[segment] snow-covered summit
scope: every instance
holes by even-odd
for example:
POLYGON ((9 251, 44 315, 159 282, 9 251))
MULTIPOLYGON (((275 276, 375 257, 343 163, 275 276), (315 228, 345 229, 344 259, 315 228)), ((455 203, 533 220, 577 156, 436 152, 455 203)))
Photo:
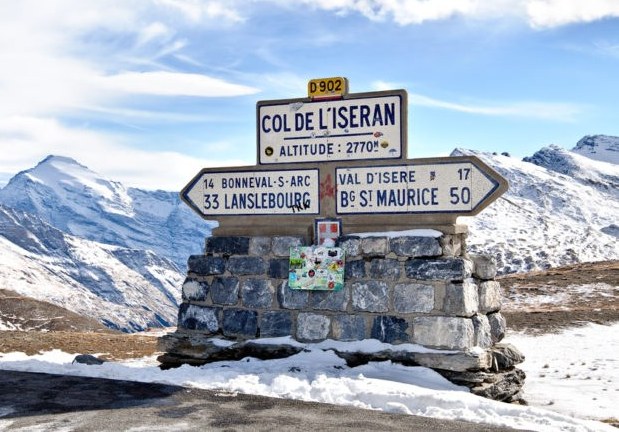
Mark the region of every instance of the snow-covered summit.
POLYGON ((603 135, 588 135, 579 140, 575 147, 571 151, 596 160, 615 164, 619 164, 619 137, 603 135))
POLYGON ((521 160, 507 156, 462 149, 456 149, 451 155, 476 155, 509 181, 509 189, 504 195, 475 217, 460 218, 461 222, 469 225, 470 234, 467 240, 470 251, 474 253, 486 253, 496 257, 501 273, 522 272, 580 262, 619 259, 619 249, 617 219, 619 212, 619 175, 618 166, 586 158, 555 146, 548 146, 531 157, 521 160))
POLYGON ((589 158, 580 154, 568 151, 556 145, 551 145, 540 150, 530 157, 525 157, 523 160, 567 176, 585 185, 600 188, 604 191, 613 194, 619 199, 619 165, 589 158))
POLYGON ((61 231, 93 241, 135 249, 150 249, 160 256, 170 258, 182 270, 185 266, 189 255, 201 252, 204 238, 210 231, 210 224, 204 221, 179 200, 178 193, 161 191, 144 191, 139 189, 127 188, 120 183, 107 179, 70 158, 61 156, 48 156, 33 168, 21 172, 14 176, 0 192, 0 203, 36 216, 61 231))
MULTIPOLYGON (((34 199, 34 188, 49 188, 56 198, 60 200, 59 204, 87 217, 93 215, 90 210, 98 210, 109 213, 132 217, 133 213, 131 205, 132 201, 123 185, 103 178, 71 158, 62 156, 50 155, 38 163, 35 167, 19 173, 12 178, 5 189, 9 191, 22 189, 22 195, 25 190, 30 196, 32 206, 40 212, 44 203, 34 199), (80 194, 92 203, 84 209, 83 200, 74 201, 74 198, 80 194)), ((3 202, 8 205, 12 205, 15 200, 7 191, 3 197, 3 202)))

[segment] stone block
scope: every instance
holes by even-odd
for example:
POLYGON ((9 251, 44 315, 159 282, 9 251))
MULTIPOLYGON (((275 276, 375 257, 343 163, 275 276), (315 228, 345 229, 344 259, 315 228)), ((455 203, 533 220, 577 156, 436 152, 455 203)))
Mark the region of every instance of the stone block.
POLYGON ((280 307, 286 309, 302 309, 306 308, 309 302, 309 292, 305 290, 292 290, 289 286, 288 281, 285 281, 280 284, 278 289, 277 296, 278 302, 280 307))
POLYGON ((219 237, 214 237, 206 238, 205 249, 206 254, 221 254, 229 256, 230 255, 247 255, 249 251, 249 245, 250 239, 249 237, 231 236, 223 236, 219 237))
POLYGON ((470 257, 474 265, 473 274, 476 277, 483 280, 489 280, 494 279, 497 273, 497 269, 496 260, 490 256, 484 255, 474 255, 470 257))
POLYGON ((223 312, 223 335, 229 337, 246 338, 255 338, 257 335, 257 312, 252 310, 238 309, 225 309, 223 312))
POLYGON ((226 264, 224 258, 202 255, 191 255, 188 259, 188 272, 204 276, 219 275, 224 273, 226 264))
POLYGON ((500 342, 504 338, 507 326, 506 325, 506 321, 503 315, 499 312, 493 313, 487 315, 491 330, 491 335, 493 343, 500 342))
POLYGON ((389 239, 386 237, 367 237, 361 239, 361 247, 362 251, 365 255, 372 256, 383 256, 387 255, 390 251, 389 246, 389 239))
POLYGON ((497 370, 504 370, 509 369, 516 365, 521 363, 525 360, 525 356, 514 346, 510 344, 497 344, 490 350, 493 357, 493 367, 497 370))
POLYGON ((425 316, 413 318, 413 332, 414 330, 413 342, 428 347, 453 350, 464 350, 472 348, 475 344, 475 332, 472 320, 468 318, 433 316, 425 316))
POLYGON ((406 343, 410 341, 410 337, 406 332, 408 328, 408 324, 405 319, 393 316, 376 316, 373 321, 371 332, 371 337, 382 342, 394 344, 402 343, 406 343))
POLYGON ((463 237, 459 234, 453 234, 449 235, 445 235, 440 238, 440 242, 442 250, 444 256, 449 257, 455 257, 463 255, 464 249, 463 237))
POLYGON ((350 298, 349 290, 345 287, 339 291, 312 291, 309 293, 310 305, 311 308, 319 310, 346 311, 350 298))
POLYGON ((289 265, 290 261, 289 258, 278 258, 269 260, 269 277, 277 279, 288 279, 289 275, 289 265))
POLYGON ((271 237, 251 237, 249 244, 249 255, 263 257, 269 255, 271 251, 271 237))
POLYGON ((499 282, 493 281, 485 281, 479 284, 479 308, 480 312, 485 313, 495 312, 501 309, 501 305, 502 301, 501 296, 500 286, 499 282))
POLYGON ((377 312, 388 312, 388 285, 384 282, 371 280, 373 281, 354 282, 350 285, 352 290, 352 301, 354 311, 377 312))
POLYGON ((343 249, 347 258, 357 257, 362 254, 361 243, 361 238, 356 236, 340 236, 336 241, 336 246, 343 249))
POLYGON ((214 304, 221 305, 236 305, 239 298, 239 279, 235 277, 215 277, 212 282, 211 287, 211 299, 214 304))
POLYGON ((261 314, 259 322, 260 338, 273 337, 292 336, 292 319, 291 312, 287 311, 266 311, 261 314))
POLYGON ((433 286, 428 284, 408 283, 394 285, 393 298, 393 302, 394 310, 399 313, 425 313, 430 312, 434 309, 435 299, 435 290, 433 286))
POLYGON ((396 259, 389 259, 375 258, 371 260, 369 268, 369 277, 375 279, 395 281, 400 278, 400 262, 396 259))
POLYGON ((366 276, 365 267, 365 261, 362 259, 358 260, 353 260, 355 261, 346 260, 345 265, 345 280, 356 279, 364 278, 366 276))
POLYGON ((194 278, 187 277, 183 283, 182 288, 182 299, 192 301, 205 301, 207 297, 209 290, 209 286, 208 282, 204 281, 200 281, 194 278))
POLYGON ((316 342, 324 340, 328 337, 330 325, 330 320, 327 316, 309 313, 299 313, 297 319, 297 340, 303 342, 316 342))
POLYGON ((422 280, 444 280, 461 281, 471 277, 472 271, 472 264, 469 260, 462 258, 449 258, 429 259, 420 259, 416 258, 406 261, 405 266, 406 276, 411 279, 422 280))
POLYGON ((332 318, 332 335, 335 340, 346 341, 364 340, 366 337, 365 319, 361 316, 355 315, 337 315, 332 318))
POLYGON ((218 332, 220 327, 219 316, 222 309, 211 307, 184 303, 179 307, 178 322, 178 327, 183 329, 204 331, 212 334, 218 332))
POLYGON ((477 285, 471 279, 458 283, 450 283, 446 285, 445 293, 442 310, 445 314, 455 316, 470 317, 477 313, 479 304, 478 289, 477 285))
POLYGON ((468 351, 461 351, 452 353, 419 353, 415 355, 415 359, 419 365, 435 369, 463 372, 469 370, 476 370, 489 369, 492 364, 492 357, 489 351, 474 352, 468 351))
POLYGON ((390 239, 390 250, 399 256, 415 258, 416 257, 427 257, 442 256, 442 249, 438 238, 429 237, 407 236, 403 236, 390 239))
POLYGON ((488 318, 484 315, 480 314, 475 314, 472 319, 475 331, 475 345, 484 348, 490 348, 493 344, 491 332, 491 329, 488 318))
POLYGON ((304 242, 302 237, 294 236, 277 236, 272 238, 272 252, 274 256, 281 257, 290 257, 290 247, 303 246, 304 242))
POLYGON ((227 269, 231 274, 236 275, 262 275, 266 273, 266 264, 264 260, 259 257, 254 257, 244 256, 242 257, 232 257, 228 259, 227 265, 227 269))
POLYGON ((246 307, 250 308, 263 309, 271 308, 273 305, 274 293, 274 289, 270 281, 265 279, 247 279, 241 283, 241 294, 242 304, 246 307))

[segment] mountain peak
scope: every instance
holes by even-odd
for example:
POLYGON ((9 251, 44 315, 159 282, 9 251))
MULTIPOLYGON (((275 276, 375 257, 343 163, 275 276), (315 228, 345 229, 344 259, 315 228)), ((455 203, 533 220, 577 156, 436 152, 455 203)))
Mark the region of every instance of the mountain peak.
POLYGON ((587 135, 580 140, 572 150, 574 152, 592 159, 614 164, 619 164, 619 137, 604 135, 587 135))
POLYGON ((70 157, 58 155, 48 155, 41 161, 36 165, 55 163, 53 162, 59 163, 63 163, 77 165, 86 168, 74 159, 70 157))

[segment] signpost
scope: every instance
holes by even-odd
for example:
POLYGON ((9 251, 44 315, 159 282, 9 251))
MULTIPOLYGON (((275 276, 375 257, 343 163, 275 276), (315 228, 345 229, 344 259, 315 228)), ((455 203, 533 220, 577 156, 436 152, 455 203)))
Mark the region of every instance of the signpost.
POLYGON ((483 171, 474 161, 464 161, 448 158, 442 162, 429 164, 410 162, 406 164, 370 167, 336 168, 336 214, 412 213, 471 213, 498 189, 501 184, 498 177, 492 173, 483 171))
POLYGON ((262 171, 219 169, 220 170, 204 169, 181 191, 181 198, 203 217, 211 217, 231 215, 293 215, 297 214, 316 215, 320 213, 319 196, 319 169, 262 171))
POLYGON ((258 164, 293 163, 376 159, 400 159, 405 157, 407 102, 406 92, 402 90, 355 94, 338 100, 300 99, 262 101, 257 103, 257 124, 258 164))
POLYGON ((204 218, 219 220, 218 235, 302 235, 310 239, 314 237, 317 221, 337 221, 341 234, 372 231, 405 230, 415 227, 432 227, 452 234, 465 231, 466 227, 457 224, 457 217, 476 215, 504 193, 508 187, 507 181, 475 156, 416 159, 407 159, 406 151, 407 117, 407 96, 404 90, 348 94, 348 80, 339 77, 311 80, 308 84, 308 98, 257 102, 257 152, 258 166, 202 169, 181 191, 182 200, 204 218))

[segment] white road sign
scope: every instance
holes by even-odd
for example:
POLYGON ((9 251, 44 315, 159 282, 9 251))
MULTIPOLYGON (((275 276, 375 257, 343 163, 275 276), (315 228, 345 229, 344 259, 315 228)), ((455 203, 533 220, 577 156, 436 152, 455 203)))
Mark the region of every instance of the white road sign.
POLYGON ((402 148, 406 143, 406 93, 403 89, 397 91, 352 94, 345 99, 322 101, 311 101, 304 99, 298 99, 278 101, 262 101, 257 103, 257 121, 258 163, 263 164, 312 162, 377 159, 402 159, 405 155, 402 148))
POLYGON ((256 171, 235 171, 223 172, 203 170, 181 191, 181 198, 201 215, 206 217, 226 215, 289 215, 300 214, 311 215, 320 213, 319 192, 319 169, 306 169, 302 170, 256 171))
POLYGON ((427 164, 410 164, 345 168, 336 168, 336 213, 341 215, 350 214, 403 213, 458 213, 465 214, 474 212, 477 207, 490 198, 504 180, 493 171, 488 173, 472 162, 466 161, 447 161, 443 163, 427 164))

